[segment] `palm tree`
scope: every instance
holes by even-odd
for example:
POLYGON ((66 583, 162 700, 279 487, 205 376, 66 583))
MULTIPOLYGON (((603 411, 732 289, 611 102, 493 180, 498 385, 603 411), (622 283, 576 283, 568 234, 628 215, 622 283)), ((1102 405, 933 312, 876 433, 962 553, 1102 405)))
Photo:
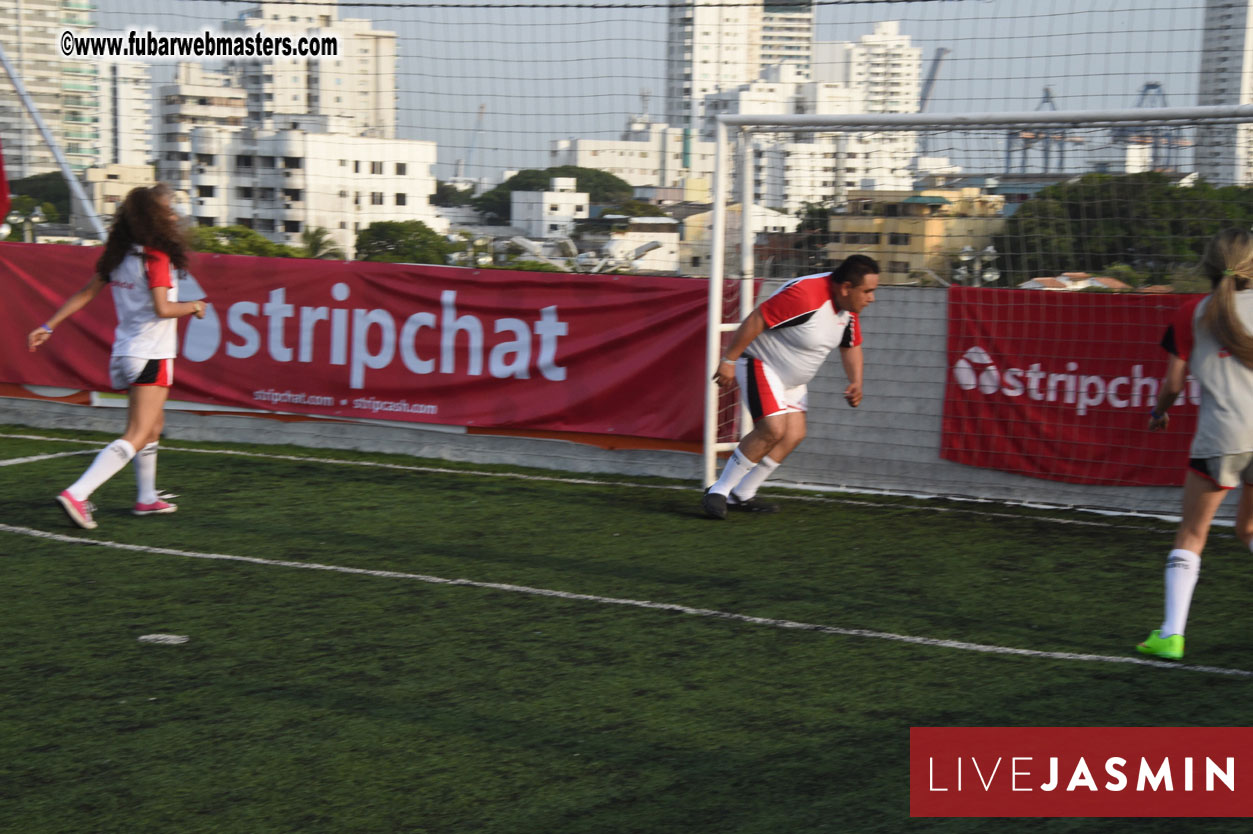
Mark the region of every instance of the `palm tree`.
POLYGON ((317 259, 335 259, 342 260, 346 257, 344 251, 337 246, 326 228, 319 226, 318 227, 308 228, 301 232, 302 248, 300 252, 301 257, 317 259))

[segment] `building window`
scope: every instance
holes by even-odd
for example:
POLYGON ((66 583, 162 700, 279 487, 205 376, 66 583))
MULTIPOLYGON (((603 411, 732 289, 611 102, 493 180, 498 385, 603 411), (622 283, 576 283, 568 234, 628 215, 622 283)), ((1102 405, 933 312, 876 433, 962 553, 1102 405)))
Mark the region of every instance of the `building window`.
POLYGON ((371 205, 384 205, 384 194, 381 192, 371 192, 371 205))
POLYGON ((256 219, 256 230, 263 232, 271 232, 275 231, 275 222, 273 219, 263 218, 256 219))
POLYGON ((395 196, 395 204, 398 206, 403 206, 407 205, 407 195, 404 193, 397 193, 395 196))
POLYGON ((549 232, 557 232, 561 229, 559 224, 549 224, 548 229, 549 232))
POLYGON ((214 227, 216 218, 197 216, 195 219, 198 225, 205 227, 214 227))
POLYGON ((909 245, 910 241, 910 235, 905 233, 889 233, 889 245, 909 245))
POLYGON ((253 168, 253 157, 249 155, 238 155, 236 158, 236 167, 242 169, 249 169, 253 168))
POLYGON ((283 227, 284 225, 284 232, 289 233, 299 233, 301 230, 301 222, 297 220, 284 220, 283 227))
POLYGON ((241 217, 236 219, 235 225, 243 227, 249 229, 253 229, 253 222, 252 218, 247 218, 241 217))
POLYGON ((197 154, 196 157, 198 163, 206 165, 214 165, 214 155, 210 154, 197 154))
POLYGON ((889 272, 893 274, 909 274, 909 263, 905 261, 889 261, 889 272))
POLYGON ((264 168, 272 169, 276 167, 276 158, 273 156, 262 156, 258 158, 259 167, 264 168))
POLYGON ((370 164, 371 168, 370 173, 374 175, 379 175, 383 174, 384 170, 384 162, 371 162, 370 164))
POLYGON ((302 189, 283 189, 283 199, 289 201, 298 202, 302 200, 302 189))
POLYGON ((237 195, 239 199, 252 199, 254 191, 252 187, 237 187, 237 195))
POLYGON ((275 197, 275 188, 259 188, 258 193, 259 199, 263 201, 273 201, 275 197))
POLYGON ((395 172, 397 176, 407 176, 407 163, 395 163, 395 172))
POLYGON ((283 157, 283 167, 289 169, 303 169, 303 159, 296 157, 283 157))
POLYGON ((215 186, 198 186, 197 191, 197 196, 204 198, 211 198, 215 196, 215 186))
POLYGON ((353 173, 360 173, 360 161, 354 160, 353 165, 353 173))

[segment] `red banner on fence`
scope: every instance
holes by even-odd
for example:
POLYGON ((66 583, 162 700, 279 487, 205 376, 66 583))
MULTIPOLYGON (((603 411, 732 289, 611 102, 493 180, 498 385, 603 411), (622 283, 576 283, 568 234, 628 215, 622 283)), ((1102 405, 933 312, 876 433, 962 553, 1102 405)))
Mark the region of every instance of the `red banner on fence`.
POLYGON ((1098 294, 953 287, 948 296, 947 368, 941 456, 951 461, 1073 483, 1112 485, 1178 486, 1183 481, 1200 392, 1194 380, 1172 410, 1168 430, 1151 434, 1146 424, 1168 361, 1159 343, 1176 308, 1196 296, 1098 294))
POLYGON ((1014 728, 1010 727, 916 727, 910 729, 910 814, 917 817, 1253 817, 1253 728, 1047 727, 1014 728))
MULTIPOLYGON (((191 401, 311 414, 483 427, 540 429, 696 441, 701 433, 706 282, 664 277, 530 273, 429 266, 199 255, 190 269, 211 303, 209 316, 180 322, 180 353, 173 396, 191 401)), ((108 390, 107 362, 116 320, 109 300, 98 300, 59 329, 54 339, 33 355, 26 351, 25 336, 89 279, 100 250, 44 245, 4 244, 0 246, 0 287, 3 291, 0 381, 108 390)))

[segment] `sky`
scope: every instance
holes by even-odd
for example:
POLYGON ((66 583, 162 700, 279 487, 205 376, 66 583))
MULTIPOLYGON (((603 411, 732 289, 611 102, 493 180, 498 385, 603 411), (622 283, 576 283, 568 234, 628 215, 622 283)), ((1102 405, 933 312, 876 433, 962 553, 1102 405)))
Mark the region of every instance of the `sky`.
MULTIPOLYGON (((403 138, 432 140, 440 144, 438 176, 446 178, 474 144, 469 174, 497 178, 501 169, 546 166, 550 141, 561 137, 616 139, 629 115, 641 111, 641 91, 651 91, 651 113, 660 113, 664 86, 665 10, 658 2, 616 2, 597 7, 582 0, 549 0, 521 8, 492 8, 478 0, 459 3, 399 2, 384 6, 342 2, 340 17, 362 17, 398 34, 399 135, 403 138)), ((923 51, 924 74, 937 47, 950 50, 939 71, 929 111, 958 113, 1036 109, 1047 85, 1059 109, 1126 108, 1134 106, 1145 82, 1159 83, 1171 107, 1196 104, 1204 0, 967 0, 818 2, 815 14, 818 40, 848 41, 870 33, 876 21, 895 20, 923 51)), ((97 22, 104 28, 150 27, 164 31, 194 31, 240 14, 252 4, 212 0, 98 0, 97 22)))

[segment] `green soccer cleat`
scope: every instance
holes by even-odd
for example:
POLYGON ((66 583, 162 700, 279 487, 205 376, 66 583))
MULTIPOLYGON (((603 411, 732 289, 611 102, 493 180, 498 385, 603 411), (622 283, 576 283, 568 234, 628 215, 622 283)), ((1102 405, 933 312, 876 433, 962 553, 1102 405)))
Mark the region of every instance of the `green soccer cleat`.
POLYGON ((1175 634, 1165 638, 1160 637, 1160 630, 1153 630, 1144 642, 1138 644, 1137 649, 1140 653, 1154 656, 1165 659, 1176 660, 1182 659, 1184 652, 1184 636, 1180 634, 1175 634))

